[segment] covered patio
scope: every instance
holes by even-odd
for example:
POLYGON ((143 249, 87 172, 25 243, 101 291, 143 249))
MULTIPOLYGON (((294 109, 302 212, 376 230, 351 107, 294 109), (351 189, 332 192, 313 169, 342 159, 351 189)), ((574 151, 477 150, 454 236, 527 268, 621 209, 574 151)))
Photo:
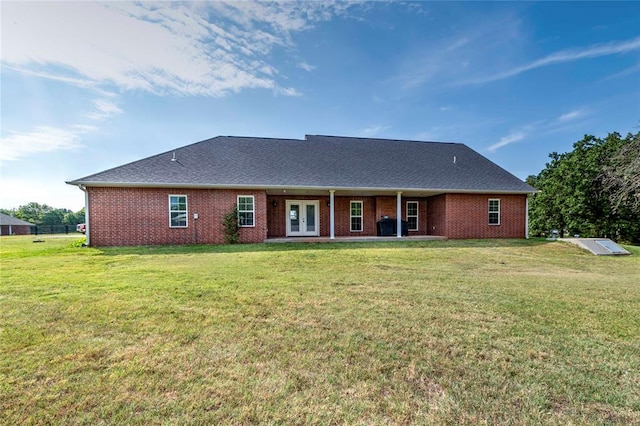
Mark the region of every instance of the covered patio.
POLYGON ((426 236, 432 233, 427 227, 427 198, 441 194, 434 191, 407 190, 401 191, 396 190, 344 188, 337 189, 299 188, 267 188, 268 240, 286 238, 296 238, 313 237, 315 240, 326 237, 333 240, 340 238, 366 238, 394 234, 394 238, 413 236, 426 236), (377 232, 377 221, 387 220, 386 233, 377 232), (411 204, 412 226, 408 226, 407 202, 411 204), (357 223, 352 223, 355 216, 357 223))

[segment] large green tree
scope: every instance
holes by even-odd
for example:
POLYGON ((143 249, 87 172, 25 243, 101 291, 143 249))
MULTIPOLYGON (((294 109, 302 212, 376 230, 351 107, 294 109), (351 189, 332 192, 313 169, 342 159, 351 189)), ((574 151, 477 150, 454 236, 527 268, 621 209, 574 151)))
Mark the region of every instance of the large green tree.
POLYGON ((612 133, 603 139, 588 135, 573 145, 573 151, 561 154, 550 153, 551 160, 537 176, 530 176, 526 181, 541 191, 533 196, 530 205, 530 230, 533 235, 541 235, 553 229, 557 229, 567 235, 579 234, 586 237, 606 237, 634 242, 640 242, 640 226, 637 207, 639 182, 638 163, 638 140, 640 133, 635 135, 630 134, 623 138, 617 133, 612 133))
POLYGON ((36 202, 30 202, 25 205, 19 206, 15 213, 15 216, 21 219, 37 225, 41 225, 46 214, 52 212, 54 208, 45 204, 41 204, 36 202))
POLYGON ((629 135, 626 142, 620 149, 611 159, 608 165, 603 169, 602 177, 604 188, 608 192, 614 211, 620 211, 626 209, 640 217, 640 133, 633 135, 629 135))
POLYGON ((42 215, 41 225, 58 225, 63 224, 65 214, 69 213, 70 211, 66 209, 53 209, 46 212, 42 215))
POLYGON ((73 212, 69 211, 64 215, 63 221, 62 223, 66 225, 76 225, 80 223, 84 223, 85 221, 85 209, 83 208, 77 212, 73 212))
POLYGON ((60 208, 54 208, 46 204, 42 204, 35 202, 31 202, 14 209, 0 209, 4 213, 37 225, 74 225, 85 222, 85 212, 84 208, 75 213, 68 209, 60 208))

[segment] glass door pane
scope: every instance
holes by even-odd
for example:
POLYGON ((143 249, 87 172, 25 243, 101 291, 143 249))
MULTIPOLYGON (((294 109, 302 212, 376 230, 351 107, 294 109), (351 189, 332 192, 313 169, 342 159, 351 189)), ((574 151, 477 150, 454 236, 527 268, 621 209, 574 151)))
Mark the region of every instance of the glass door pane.
POLYGON ((300 232, 300 204, 290 204, 289 213, 290 232, 300 232))
POLYGON ((316 229, 315 218, 315 204, 306 204, 306 228, 305 232, 315 233, 316 229))
POLYGON ((319 202, 316 200, 286 200, 286 236, 315 236, 319 235, 319 229, 320 225, 319 218, 319 202))

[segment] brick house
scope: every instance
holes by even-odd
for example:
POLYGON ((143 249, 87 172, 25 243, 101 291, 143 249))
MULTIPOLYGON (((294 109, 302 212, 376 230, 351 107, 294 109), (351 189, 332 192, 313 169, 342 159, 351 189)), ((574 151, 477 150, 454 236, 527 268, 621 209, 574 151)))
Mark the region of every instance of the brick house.
POLYGON ((35 224, 25 221, 3 213, 0 213, 0 235, 30 235, 32 232, 32 228, 36 226, 35 224))
POLYGON ((525 238, 527 234, 527 196, 536 190, 463 144, 323 136, 313 135, 301 140, 219 136, 69 182, 85 192, 88 241, 94 246, 189 244, 215 244, 224 242, 222 217, 238 205, 241 243, 263 242, 270 238, 371 236, 382 235, 431 235, 452 238, 525 238))

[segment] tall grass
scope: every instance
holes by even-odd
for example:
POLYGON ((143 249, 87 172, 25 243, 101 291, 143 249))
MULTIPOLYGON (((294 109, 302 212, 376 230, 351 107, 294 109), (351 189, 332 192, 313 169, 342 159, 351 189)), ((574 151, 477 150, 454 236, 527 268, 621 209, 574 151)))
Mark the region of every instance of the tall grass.
POLYGON ((117 248, 103 249, 72 247, 68 238, 48 238, 37 244, 27 237, 3 237, 0 241, 0 424, 114 424, 336 424, 640 424, 640 248, 627 247, 634 255, 625 257, 597 257, 565 243, 540 241, 458 241, 117 248))

